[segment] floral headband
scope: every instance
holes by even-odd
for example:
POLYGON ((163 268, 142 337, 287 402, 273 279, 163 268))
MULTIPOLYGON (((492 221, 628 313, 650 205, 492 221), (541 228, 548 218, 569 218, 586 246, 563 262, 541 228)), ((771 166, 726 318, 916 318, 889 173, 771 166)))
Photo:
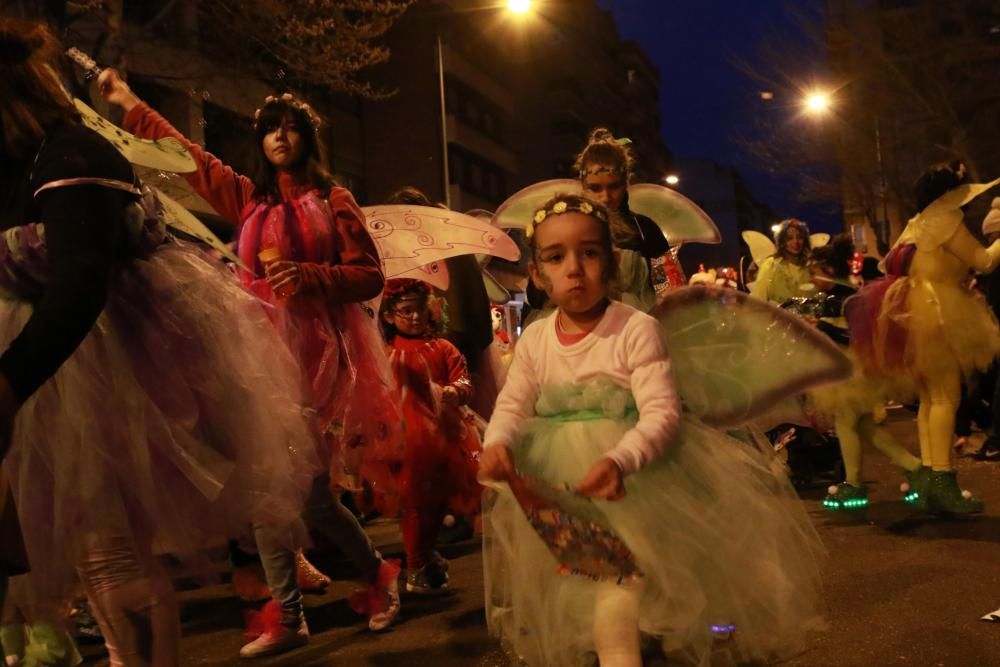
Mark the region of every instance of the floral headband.
POLYGON ((624 176, 626 173, 626 167, 612 167, 605 165, 596 165, 585 169, 580 169, 578 173, 581 179, 589 175, 605 174, 620 175, 624 176))
POLYGON ((272 103, 282 102, 306 114, 314 129, 318 130, 322 124, 322 120, 309 104, 297 98, 292 93, 285 93, 280 96, 272 96, 270 95, 265 98, 264 107, 256 109, 254 115, 254 128, 256 129, 263 108, 272 103))
POLYGON ((531 221, 525 229, 525 234, 526 238, 532 238, 536 227, 549 217, 555 215, 563 214, 569 212, 578 212, 587 215, 593 216, 603 223, 608 224, 608 220, 606 212, 602 209, 597 207, 585 200, 578 203, 571 203, 564 200, 559 200, 548 209, 540 209, 536 211, 531 221))

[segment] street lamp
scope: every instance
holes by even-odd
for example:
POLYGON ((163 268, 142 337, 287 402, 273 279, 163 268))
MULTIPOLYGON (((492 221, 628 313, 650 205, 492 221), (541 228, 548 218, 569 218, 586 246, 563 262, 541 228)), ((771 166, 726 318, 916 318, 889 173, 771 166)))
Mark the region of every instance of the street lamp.
POLYGON ((831 104, 830 94, 822 91, 814 91, 806 96, 804 102, 805 109, 810 113, 815 114, 823 114, 830 110, 831 104))
POLYGON ((669 185, 674 186, 678 184, 680 179, 677 175, 673 174, 668 174, 663 180, 669 185))
MULTIPOLYGON (((880 220, 877 212, 872 215, 872 226, 878 242, 887 245, 889 240, 890 228, 887 200, 887 185, 883 161, 880 117, 876 114, 874 121, 874 132, 876 160, 879 190, 878 195, 883 215, 880 220)), ((827 91, 815 90, 804 97, 803 104, 806 112, 814 116, 823 116, 832 108, 831 96, 827 91)))

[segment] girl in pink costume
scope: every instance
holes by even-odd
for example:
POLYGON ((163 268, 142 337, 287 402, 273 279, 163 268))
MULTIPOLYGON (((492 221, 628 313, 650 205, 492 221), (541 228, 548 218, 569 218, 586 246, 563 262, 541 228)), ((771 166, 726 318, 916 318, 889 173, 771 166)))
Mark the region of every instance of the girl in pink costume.
MULTIPOLYGON (((268 98, 255 117, 254 134, 258 167, 253 178, 241 175, 188 139, 133 94, 113 70, 106 70, 98 82, 105 97, 125 109, 125 128, 144 138, 174 137, 181 141, 195 158, 199 170, 185 176, 194 189, 235 227, 236 251, 247 268, 239 272, 243 284, 268 305, 272 321, 300 363, 307 403, 327 471, 316 479, 305 513, 313 525, 327 532, 361 568, 368 582, 380 590, 366 598, 377 602, 369 623, 372 630, 385 628, 399 611, 394 566, 384 562, 352 515, 330 489, 353 483, 352 477, 366 448, 392 447, 393 424, 398 423, 389 392, 390 374, 376 325, 360 304, 381 294, 384 281, 375 245, 365 228, 364 217, 349 191, 335 185, 325 168, 318 117, 307 104, 289 94, 268 98)), ((281 604, 281 625, 270 628, 240 651, 244 658, 284 651, 307 642, 308 633, 302 613, 301 594, 295 580, 295 553, 286 548, 284 536, 272 535, 266 527, 255 526, 255 535, 272 597, 281 604)))

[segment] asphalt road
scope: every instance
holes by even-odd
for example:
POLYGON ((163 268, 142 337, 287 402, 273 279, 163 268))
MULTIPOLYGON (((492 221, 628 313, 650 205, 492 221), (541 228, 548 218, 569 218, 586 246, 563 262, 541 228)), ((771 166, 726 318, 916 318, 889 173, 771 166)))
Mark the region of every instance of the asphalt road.
MULTIPOLYGON (((977 621, 982 614, 1000 607, 1000 464, 960 460, 960 481, 988 503, 984 516, 947 519, 913 515, 901 501, 898 486, 902 477, 874 450, 867 458, 871 505, 865 519, 847 520, 825 514, 819 502, 824 489, 809 490, 804 501, 830 554, 824 564, 828 630, 817 636, 808 650, 781 664, 802 667, 1000 667, 1000 625, 977 621)), ((486 632, 483 611, 483 586, 479 543, 475 540, 441 548, 451 562, 451 589, 436 597, 405 595, 400 620, 389 632, 375 635, 348 607, 344 598, 354 587, 347 564, 318 561, 337 580, 324 596, 308 596, 306 612, 313 638, 309 646, 278 657, 251 661, 260 667, 321 666, 453 666, 498 667, 511 664, 486 632)), ((225 583, 196 587, 183 593, 182 665, 214 667, 239 664, 243 607, 225 583)), ((368 527, 374 541, 389 556, 402 552, 397 525, 383 523, 368 527)), ((891 414, 890 427, 901 440, 916 451, 915 423, 910 414, 898 409, 891 414)), ((106 664, 99 647, 89 647, 87 664, 106 664)))

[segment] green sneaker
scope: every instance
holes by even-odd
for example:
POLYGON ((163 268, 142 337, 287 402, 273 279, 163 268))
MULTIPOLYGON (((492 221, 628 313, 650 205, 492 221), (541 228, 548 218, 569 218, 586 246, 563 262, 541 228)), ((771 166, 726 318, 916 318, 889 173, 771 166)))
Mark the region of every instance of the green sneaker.
POLYGON ((828 496, 823 500, 823 504, 826 509, 832 511, 864 511, 868 504, 867 490, 863 487, 858 487, 845 482, 828 488, 828 496))
POLYGON ((932 471, 930 467, 922 466, 914 471, 905 471, 907 481, 900 485, 900 489, 903 494, 903 501, 919 511, 928 511, 926 488, 932 471))
POLYGON ((971 492, 961 490, 957 481, 957 472, 953 470, 947 471, 932 471, 926 484, 927 504, 929 511, 940 513, 967 514, 983 512, 984 507, 983 502, 973 497, 971 492))

